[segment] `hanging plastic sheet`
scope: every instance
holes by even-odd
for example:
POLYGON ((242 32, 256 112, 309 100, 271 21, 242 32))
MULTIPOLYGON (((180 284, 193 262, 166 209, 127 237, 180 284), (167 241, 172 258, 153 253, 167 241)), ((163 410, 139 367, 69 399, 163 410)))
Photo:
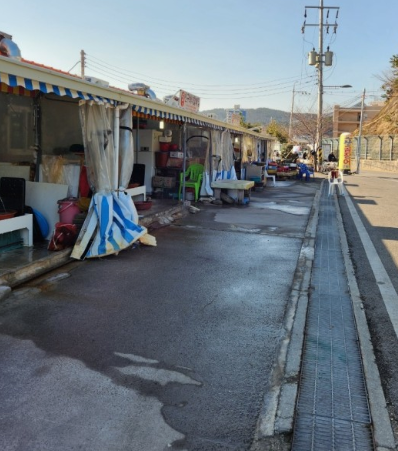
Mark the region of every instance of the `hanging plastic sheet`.
MULTIPOLYGON (((124 192, 133 168, 133 155, 132 140, 126 139, 120 139, 120 153, 118 144, 114 145, 114 133, 119 133, 119 109, 88 102, 80 103, 80 113, 88 179, 92 190, 94 194, 91 201, 86 220, 82 228, 72 253, 72 258, 99 257, 119 252, 132 244, 147 232, 146 228, 138 225, 138 215, 132 199, 124 192)), ((131 118, 131 106, 124 113, 131 118)), ((123 120, 122 112, 122 123, 125 124, 128 119, 123 120)), ((122 131, 128 131, 122 127, 122 131)))
POLYGON ((205 160, 204 168, 205 167, 202 178, 202 184, 200 190, 200 197, 213 196, 213 191, 211 187, 210 172, 211 165, 210 159, 211 134, 210 136, 208 136, 207 132, 204 132, 202 139, 206 143, 205 160))
POLYGON ((220 134, 220 140, 219 144, 220 152, 220 164, 215 177, 214 180, 227 179, 236 180, 237 178, 234 165, 233 155, 234 151, 230 131, 226 130, 220 134))
POLYGON ((250 136, 244 136, 242 142, 242 163, 250 163, 258 161, 258 140, 250 136))

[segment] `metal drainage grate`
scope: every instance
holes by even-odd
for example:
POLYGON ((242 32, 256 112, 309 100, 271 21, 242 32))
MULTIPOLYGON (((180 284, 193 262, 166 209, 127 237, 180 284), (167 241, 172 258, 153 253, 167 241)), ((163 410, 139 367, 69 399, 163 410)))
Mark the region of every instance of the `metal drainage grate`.
POLYGON ((292 451, 347 451, 356 450, 361 451, 374 450, 370 416, 356 328, 339 239, 334 201, 332 196, 327 196, 327 190, 324 186, 319 215, 319 222, 316 239, 315 256, 312 278, 313 291, 310 297, 307 318, 302 367, 292 447, 292 451))

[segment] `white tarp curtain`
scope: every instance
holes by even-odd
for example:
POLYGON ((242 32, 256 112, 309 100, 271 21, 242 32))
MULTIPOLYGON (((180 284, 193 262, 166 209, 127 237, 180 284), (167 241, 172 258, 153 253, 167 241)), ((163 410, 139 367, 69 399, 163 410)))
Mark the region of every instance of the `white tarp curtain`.
POLYGON ((104 105, 99 105, 92 102, 80 102, 80 113, 87 170, 89 183, 94 194, 91 201, 87 217, 71 256, 79 259, 83 257, 98 257, 115 253, 129 246, 148 231, 144 228, 138 225, 138 215, 132 199, 123 191, 128 185, 132 171, 134 161, 133 142, 131 137, 132 119, 131 106, 122 110, 104 105), (122 126, 115 146, 114 132, 119 133, 119 122, 122 126))
POLYGON ((232 140, 230 132, 227 129, 218 135, 220 135, 220 142, 218 143, 219 147, 220 155, 221 160, 218 168, 215 180, 225 179, 229 179, 236 180, 237 178, 234 165, 234 161, 233 156, 234 152, 232 140))
POLYGON ((243 136, 242 143, 242 163, 250 163, 258 161, 258 140, 250 136, 243 136))
POLYGON ((206 131, 203 132, 203 137, 208 138, 203 140, 206 142, 205 162, 204 165, 204 170, 202 179, 202 183, 200 191, 200 196, 204 197, 213 195, 213 191, 211 187, 210 174, 211 169, 210 152, 210 148, 212 136, 210 132, 210 134, 206 131))
POLYGON ((221 177, 222 169, 222 159, 221 136, 221 131, 216 130, 212 130, 211 133, 212 158, 211 165, 212 163, 212 177, 213 181, 221 177))
POLYGON ((222 132, 218 130, 212 130, 210 133, 209 145, 207 149, 206 156, 205 171, 203 175, 203 179, 200 194, 202 196, 213 196, 213 191, 210 185, 210 177, 213 181, 223 179, 229 179, 236 180, 237 178, 235 170, 233 156, 234 150, 230 132, 226 130, 222 132), (210 162, 210 154, 209 150, 210 144, 211 139, 211 153, 212 157, 210 162))

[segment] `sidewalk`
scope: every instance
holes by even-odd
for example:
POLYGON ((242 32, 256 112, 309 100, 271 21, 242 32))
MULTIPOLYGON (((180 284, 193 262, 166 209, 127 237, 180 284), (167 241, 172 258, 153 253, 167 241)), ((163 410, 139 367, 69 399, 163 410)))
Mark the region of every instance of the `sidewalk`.
POLYGON ((321 193, 315 243, 314 261, 312 270, 302 352, 302 359, 295 412, 292 447, 292 451, 321 450, 371 450, 386 451, 395 449, 395 443, 372 347, 367 323, 356 284, 355 274, 351 262, 337 199, 333 196, 328 196, 328 187, 325 181, 321 193))
MULTIPOLYGON (((70 248, 55 252, 47 250, 47 242, 43 243, 37 243, 32 247, 23 247, 7 251, 0 252, 0 294, 0 299, 9 292, 8 286, 12 288, 29 280, 50 271, 71 261, 77 261, 70 258, 72 249, 70 248)), ((140 218, 139 224, 149 229, 160 227, 168 224, 173 220, 173 216, 179 214, 183 211, 182 204, 174 200, 164 199, 153 199, 153 204, 150 210, 138 211, 140 218)))
POLYGON ((308 305, 301 372, 294 430, 292 450, 334 450, 348 449, 373 450, 372 423, 369 410, 365 383, 357 332, 340 240, 335 200, 334 196, 328 196, 328 188, 325 182, 321 194, 317 232, 315 243, 315 255, 311 281, 311 292, 308 305))

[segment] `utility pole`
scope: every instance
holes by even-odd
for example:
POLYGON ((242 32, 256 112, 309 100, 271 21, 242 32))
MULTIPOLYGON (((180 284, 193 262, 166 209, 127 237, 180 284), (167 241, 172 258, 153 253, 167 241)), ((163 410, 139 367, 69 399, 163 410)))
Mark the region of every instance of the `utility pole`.
MULTIPOLYGON (((315 157, 316 161, 318 159, 319 151, 318 149, 322 147, 322 143, 323 111, 323 63, 322 59, 323 51, 323 4, 323 0, 320 0, 319 17, 319 47, 318 70, 318 111, 317 115, 318 119, 317 124, 317 147, 315 157)), ((315 164, 314 170, 316 170, 317 164, 315 164)), ((320 164, 322 162, 317 162, 320 164)))
POLYGON ((84 50, 81 50, 80 54, 81 58, 80 57, 81 71, 81 78, 84 79, 85 77, 85 54, 84 50))
POLYGON ((296 84, 295 82, 293 86, 292 97, 292 101, 290 117, 289 126, 289 138, 291 141, 292 137, 292 124, 294 109, 294 105, 295 95, 296 93, 299 94, 309 95, 309 93, 305 91, 295 91, 295 84, 296 84))
POLYGON ((318 100, 317 123, 316 139, 315 160, 315 171, 317 167, 318 150, 322 145, 323 109, 323 65, 330 66, 332 65, 333 52, 329 51, 329 46, 324 54, 323 49, 323 38, 324 28, 326 28, 326 32, 329 33, 329 28, 332 27, 335 34, 338 26, 337 21, 339 11, 339 7, 325 7, 322 0, 320 0, 320 6, 305 6, 305 19, 302 29, 302 34, 307 26, 317 26, 319 29, 319 46, 318 53, 313 49, 309 54, 309 64, 316 66, 318 73, 318 100), (307 13, 307 9, 319 9, 319 22, 314 24, 306 24, 307 13), (336 14, 334 23, 329 23, 329 18, 330 10, 336 10, 336 14), (326 18, 326 22, 324 22, 324 10, 327 10, 326 18))
POLYGON ((289 126, 289 138, 291 141, 292 135, 292 119, 294 107, 294 103, 295 87, 295 83, 293 86, 292 97, 292 101, 290 117, 289 126))
POLYGON ((360 174, 360 163, 361 145, 362 125, 363 125, 364 105, 365 95, 366 91, 364 87, 361 104, 360 122, 359 127, 359 132, 357 142, 357 165, 356 174, 360 174))

